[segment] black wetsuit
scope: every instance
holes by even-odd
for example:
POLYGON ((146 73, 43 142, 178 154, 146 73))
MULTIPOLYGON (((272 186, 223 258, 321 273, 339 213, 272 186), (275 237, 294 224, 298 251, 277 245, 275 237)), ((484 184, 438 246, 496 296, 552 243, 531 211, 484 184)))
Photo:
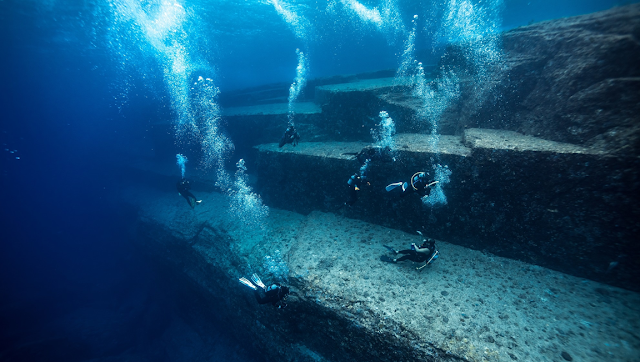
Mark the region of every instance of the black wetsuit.
POLYGON ((425 253, 421 253, 414 250, 409 249, 407 250, 401 250, 397 252, 401 254, 407 254, 397 259, 395 260, 397 261, 401 261, 410 260, 416 262, 426 262, 428 259, 428 255, 425 253))
POLYGON ((282 147, 286 144, 290 143, 295 147, 298 143, 300 136, 297 132, 293 126, 289 126, 282 137, 279 143, 279 147, 281 148, 282 147))
POLYGON ((283 300, 289 293, 289 288, 284 286, 278 285, 274 285, 269 288, 269 290, 265 291, 263 289, 259 288, 254 291, 255 298, 259 304, 271 304, 282 308, 286 305, 283 300))
POLYGON ((363 178, 358 175, 360 174, 353 174, 349 179, 347 185, 348 183, 349 193, 349 197, 348 201, 345 202, 345 205, 352 206, 358 199, 358 192, 360 189, 360 185, 364 180, 363 178))
POLYGON ((419 172, 412 176, 412 187, 410 187, 411 190, 421 196, 425 196, 430 195, 431 189, 428 185, 432 182, 427 178, 427 174, 423 172, 419 172))
POLYGON ((399 254, 405 254, 405 255, 395 260, 398 262, 401 261, 409 260, 420 263, 425 262, 432 258, 432 257, 436 252, 435 241, 431 239, 429 241, 425 241, 420 247, 420 249, 428 248, 429 252, 425 253, 416 251, 417 250, 410 249, 398 251, 399 254))
POLYGON ((177 191, 178 189, 180 195, 184 197, 192 208, 194 208, 197 200, 195 196, 189 191, 191 188, 189 181, 185 179, 184 179, 177 183, 177 191))

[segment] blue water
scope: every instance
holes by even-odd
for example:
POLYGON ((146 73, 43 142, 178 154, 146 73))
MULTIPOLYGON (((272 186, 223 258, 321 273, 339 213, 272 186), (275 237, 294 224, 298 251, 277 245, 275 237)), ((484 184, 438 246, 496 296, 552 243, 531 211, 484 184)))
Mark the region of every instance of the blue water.
MULTIPOLYGON (((163 337, 157 330, 170 330, 172 315, 179 313, 176 286, 135 251, 128 232, 136 214, 109 197, 127 177, 120 167, 137 155, 163 157, 172 163, 179 152, 189 153, 189 168, 209 153, 214 168, 220 157, 218 145, 239 140, 220 140, 217 133, 203 135, 210 141, 203 145, 168 144, 157 150, 150 140, 150 123, 169 122, 188 130, 194 108, 183 105, 185 91, 200 76, 211 79, 211 86, 203 83, 198 92, 224 92, 276 82, 291 84, 295 77, 299 59, 296 48, 307 56, 307 79, 398 68, 413 15, 419 15, 416 43, 417 51, 427 55, 422 62, 435 62, 438 57, 440 17, 446 1, 362 1, 368 9, 387 3, 395 4, 398 15, 383 26, 356 14, 340 1, 298 1, 295 6, 285 2, 277 3, 298 16, 292 24, 270 1, 222 1, 188 0, 110 1, 0 0, 0 111, 0 210, 1 214, 0 285, 2 292, 0 311, 0 356, 11 350, 11 360, 34 360, 22 347, 34 341, 51 340, 38 354, 40 361, 53 360, 79 361, 97 357, 117 356, 135 352, 153 361, 191 359, 193 352, 170 343, 162 353, 157 348, 163 337), (83 326, 61 333, 60 319, 82 310, 96 318, 88 323, 105 329, 90 342, 76 340, 83 326), (133 15, 119 10, 138 6, 133 15), (180 66, 188 68, 181 78, 180 66), (166 48, 178 42, 179 48, 166 48)), ((511 0, 499 7, 494 23, 503 30, 534 22, 603 10, 628 1, 599 0, 511 0)), ((200 104, 198 110, 215 113, 217 108, 200 104)), ((231 341, 221 337, 215 341, 235 347, 231 341)))

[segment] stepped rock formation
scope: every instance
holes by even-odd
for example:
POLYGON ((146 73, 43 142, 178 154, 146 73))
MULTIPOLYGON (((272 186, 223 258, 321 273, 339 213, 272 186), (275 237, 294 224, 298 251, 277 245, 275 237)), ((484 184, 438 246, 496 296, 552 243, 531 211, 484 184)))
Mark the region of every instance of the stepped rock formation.
MULTIPOLYGON (((363 78, 337 84, 318 83, 314 97, 307 93, 299 117, 302 139, 298 147, 276 145, 287 117, 286 103, 261 102, 224 109, 229 132, 247 137, 239 146, 245 153, 253 145, 256 162, 249 167, 259 173, 255 189, 271 209, 262 230, 239 225, 230 212, 226 197, 216 192, 209 175, 193 176, 194 192, 205 201, 192 211, 175 192, 165 191, 176 180, 148 166, 140 174, 142 186, 126 191, 123 198, 140 210, 136 242, 149 256, 172 271, 197 298, 214 310, 232 334, 261 351, 267 360, 300 361, 510 361, 585 360, 635 361, 640 353, 639 323, 640 233, 637 72, 638 4, 600 13, 536 24, 503 34, 508 78, 496 79, 477 102, 469 102, 472 74, 461 73, 462 97, 444 113, 438 147, 416 114, 416 101, 386 75, 377 79, 363 78), (371 161, 367 173, 371 186, 363 186, 353 207, 342 206, 348 197, 347 181, 362 165, 352 156, 371 143, 370 129, 377 123, 380 110, 386 110, 396 122, 394 161, 371 161), (448 204, 428 208, 414 194, 397 199, 383 190, 390 182, 407 181, 415 171, 430 171, 439 162, 453 172, 444 188, 448 204), (442 258, 418 272, 412 262, 393 264, 380 262, 386 244, 398 250, 421 241, 416 229, 436 239, 442 258), (250 290, 236 279, 257 272, 267 282, 284 281, 293 288, 286 310, 257 305, 250 290), (276 271, 266 263, 266 256, 282 261, 285 267, 276 271), (243 131, 267 123, 265 130, 243 131)), ((454 46, 442 62, 466 70, 454 46)), ((280 89, 268 87, 263 91, 270 99, 287 94, 280 89)))
POLYGON ((420 230, 435 238, 548 267, 568 273, 638 290, 640 267, 636 258, 640 208, 637 202, 637 178, 640 164, 604 155, 591 149, 569 144, 544 140, 510 131, 478 129, 467 129, 463 136, 440 136, 439 151, 432 149, 430 135, 400 134, 395 137, 397 148, 395 162, 371 161, 367 173, 371 187, 362 186, 358 203, 351 207, 338 208, 348 199, 347 179, 362 166, 352 155, 360 151, 367 144, 360 142, 304 143, 295 148, 279 149, 276 144, 260 145, 258 149, 259 190, 268 205, 307 214, 314 210, 342 213, 346 216, 410 232, 420 230), (452 172, 450 183, 443 186, 449 202, 445 205, 427 208, 415 194, 399 198, 383 189, 392 182, 406 181, 417 171, 433 172, 432 166, 437 159, 452 172), (625 255, 619 269, 611 273, 608 269, 610 262, 621 260, 620 255, 625 255))
POLYGON ((392 78, 364 79, 345 84, 325 85, 316 88, 316 102, 322 105, 321 122, 316 124, 334 141, 346 141, 350 144, 328 143, 304 146, 283 153, 267 145, 259 147, 260 190, 268 204, 305 213, 315 210, 335 211, 337 205, 347 200, 345 182, 361 165, 331 151, 344 148, 357 153, 371 138, 369 130, 376 126, 378 110, 386 110, 395 121, 398 132, 398 163, 373 165, 369 172, 375 191, 363 191, 361 200, 347 216, 408 231, 423 228, 436 237, 467 246, 640 291, 640 236, 640 151, 637 138, 640 130, 640 61, 639 33, 640 25, 640 3, 598 13, 545 22, 515 29, 503 34, 505 70, 486 79, 490 86, 473 84, 477 79, 460 46, 452 45, 440 64, 455 71, 461 79, 461 97, 448 107, 441 120, 441 150, 423 149, 430 140, 415 133, 430 128, 416 116, 419 105, 407 89, 395 86, 392 78), (432 171, 435 163, 447 165, 452 172, 451 183, 444 186, 450 202, 445 206, 426 210, 417 200, 396 202, 387 198, 382 188, 388 183, 407 180, 415 171, 432 171), (297 181, 283 190, 281 185, 293 179, 297 181), (611 262, 622 267, 610 272, 611 262))
MULTIPOLYGON (((637 157, 640 153, 640 3, 601 12, 564 19, 543 22, 514 29, 502 35, 505 69, 498 77, 486 80, 495 83, 479 102, 470 101, 475 91, 473 81, 462 82, 461 91, 462 96, 442 118, 442 133, 459 133, 466 127, 506 129, 551 140, 593 147, 624 156, 637 157)), ((462 55, 463 49, 452 45, 440 64, 455 70, 464 79, 472 80, 474 76, 466 71, 471 68, 462 55)))
MULTIPOLYGON (((467 361, 560 360, 563 353, 580 360, 632 361, 640 350, 640 339, 634 334, 640 327, 639 294, 440 241, 441 260, 419 271, 412 262, 392 264, 382 262, 377 258, 386 252, 385 244, 400 249, 412 242, 420 242, 420 236, 336 215, 314 211, 307 216, 273 208, 262 231, 249 229, 237 224, 226 212, 228 201, 220 193, 199 191, 203 203, 193 210, 178 196, 161 188, 174 180, 156 173, 141 172, 140 185, 124 191, 125 199, 139 209, 139 222, 135 239, 141 249, 183 285, 182 298, 195 300, 206 311, 188 310, 192 328, 206 333, 212 317, 225 327, 226 331, 261 353, 267 361, 467 361), (275 272, 267 265, 265 255, 287 262, 287 283, 292 291, 285 309, 256 304, 252 290, 238 282, 239 277, 258 273, 266 283, 282 281, 282 270, 275 272)), ((194 189, 201 190, 204 185, 195 182, 194 189)))

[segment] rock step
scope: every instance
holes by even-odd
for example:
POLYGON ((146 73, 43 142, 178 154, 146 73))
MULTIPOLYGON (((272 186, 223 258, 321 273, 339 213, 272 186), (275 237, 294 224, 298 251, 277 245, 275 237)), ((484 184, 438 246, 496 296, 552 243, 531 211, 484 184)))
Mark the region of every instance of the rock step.
MULTIPOLYGON (((379 121, 378 114, 387 105, 394 108, 394 114, 401 114, 395 111, 399 106, 392 106, 377 96, 381 94, 389 94, 395 86, 395 78, 379 78, 356 80, 350 82, 317 86, 315 90, 315 102, 299 102, 294 104, 294 121, 303 141, 352 141, 370 139, 370 130, 379 121), (367 99, 363 102, 355 99, 367 99)), ((279 141, 288 123, 288 104, 280 102, 238 107, 223 108, 223 116, 226 120, 226 130, 236 142, 236 148, 244 158, 246 150, 257 144, 279 141)), ((398 130, 409 129, 415 125, 407 120, 413 119, 414 111, 410 110, 403 113, 403 119, 396 119, 398 130)))
MULTIPOLYGON (((322 157, 346 160, 353 160, 355 154, 361 151, 364 147, 371 146, 371 143, 361 142, 304 142, 295 147, 289 147, 279 148, 277 143, 267 144, 255 146, 261 152, 272 152, 289 153, 310 156, 322 157)), ((428 152, 435 153, 433 137, 429 135, 419 134, 398 134, 393 137, 397 147, 397 153, 421 153, 428 152)), ((438 152, 442 154, 463 156, 467 156, 471 150, 463 145, 461 137, 444 135, 439 137, 438 148, 438 152)))
POLYGON ((467 129, 462 137, 440 135, 437 149, 429 135, 401 134, 395 137, 395 162, 370 161, 366 175, 371 187, 363 186, 356 203, 351 207, 343 205, 349 198, 348 178, 363 166, 352 156, 368 144, 360 142, 332 142, 302 143, 297 147, 278 148, 275 144, 257 145, 258 190, 267 205, 307 214, 315 210, 335 212, 376 224, 406 231, 425 230, 433 237, 468 247, 493 253, 635 290, 639 290, 640 264, 638 258, 624 257, 624 268, 608 271, 610 262, 619 262, 620 255, 635 255, 634 246, 640 233, 640 206, 634 202, 637 193, 640 165, 638 160, 606 156, 588 148, 525 136, 511 131, 467 129), (433 175, 437 163, 451 170, 450 183, 442 185, 448 203, 443 205, 427 206, 415 195, 396 197, 385 191, 385 186, 393 182, 406 181, 416 172, 425 171, 433 175))
POLYGON ((523 152, 547 152, 563 154, 592 154, 594 155, 601 154, 601 151, 571 144, 546 140, 531 136, 524 135, 513 131, 489 129, 466 129, 463 135, 463 143, 471 148, 480 149, 509 150, 523 152))
MULTIPOLYGON (((433 136, 424 134, 397 134, 393 138, 398 153, 434 153, 448 155, 456 155, 466 157, 470 155, 473 149, 508 150, 522 152, 546 152, 564 154, 600 154, 599 151, 575 145, 545 140, 511 131, 484 129, 467 129, 462 136, 440 135, 436 141, 433 136)), ((340 159, 353 159, 353 154, 372 144, 363 142, 304 142, 295 147, 280 148, 274 143, 255 146, 261 152, 270 152, 293 153, 303 155, 325 157, 340 159)))
MULTIPOLYGON (((248 116, 257 115, 287 115, 289 111, 288 103, 275 103, 269 104, 239 107, 232 107, 223 109, 223 116, 228 117, 248 116)), ((313 102, 303 102, 299 103, 294 103, 293 109, 296 114, 317 114, 322 112, 322 109, 313 102)))
POLYGON ((399 85, 396 79, 392 77, 387 78, 369 79, 358 80, 353 82, 334 84, 319 86, 315 87, 315 102, 319 104, 327 103, 335 94, 357 92, 373 92, 388 91, 399 85))
POLYGON ((396 130, 401 133, 422 132, 426 126, 416 116, 415 100, 406 84, 399 84, 397 78, 390 78, 369 79, 348 83, 320 86, 316 87, 315 94, 315 102, 323 107, 323 124, 325 133, 329 135, 331 140, 342 141, 367 141, 371 139, 370 129, 377 127, 380 120, 379 115, 380 111, 387 111, 395 122, 396 130))
MULTIPOLYGON (((501 71, 471 83, 460 82, 460 95, 439 118, 440 133, 455 133, 466 127, 508 129, 552 140, 595 147, 626 157, 637 157, 640 153, 640 123, 637 118, 640 113, 640 85, 636 79, 640 76, 640 62, 630 59, 640 59, 640 44, 637 39, 640 26, 640 4, 634 3, 591 14, 536 23, 511 30, 501 34, 503 53, 501 71), (481 89, 488 81, 492 86, 481 89)), ((460 76, 472 73, 473 65, 467 62, 465 55, 470 49, 458 44, 450 44, 440 63, 460 76)))
MULTIPOLYGON (((223 116, 226 122, 225 130, 233 141, 236 149, 237 158, 250 158, 251 148, 257 144, 271 142, 278 142, 287 128, 289 108, 287 103, 275 103, 259 105, 227 108, 223 110, 223 116)), ((306 141, 320 141, 328 139, 323 128, 323 120, 322 109, 313 102, 301 102, 294 105, 296 127, 299 133, 304 136, 306 141)))
POLYGON ((632 332, 639 329, 638 294, 437 240, 441 258, 419 272, 412 262, 393 264, 382 263, 378 258, 387 252, 383 244, 400 250, 422 239, 413 232, 409 233, 334 214, 315 211, 306 216, 273 207, 262 228, 245 228, 237 222, 226 197, 218 193, 193 190, 204 202, 192 211, 180 196, 141 183, 141 187, 122 190, 122 199, 139 209, 140 221, 135 241, 152 259, 169 268, 209 305, 228 326, 228 331, 241 340, 249 340, 272 360, 318 361, 318 354, 328 361, 413 361, 417 360, 466 361, 559 360, 563 351, 577 360, 597 360, 604 356, 611 361, 631 360, 638 354, 640 339, 632 332), (284 274, 293 292, 284 311, 256 304, 251 290, 237 282, 238 278, 256 272, 267 283, 282 281, 275 276, 284 274), (275 270, 265 262, 267 256, 277 262, 286 261, 287 268, 275 270), (613 341, 627 341, 624 349, 613 341), (550 321, 563 321, 553 328, 550 321))

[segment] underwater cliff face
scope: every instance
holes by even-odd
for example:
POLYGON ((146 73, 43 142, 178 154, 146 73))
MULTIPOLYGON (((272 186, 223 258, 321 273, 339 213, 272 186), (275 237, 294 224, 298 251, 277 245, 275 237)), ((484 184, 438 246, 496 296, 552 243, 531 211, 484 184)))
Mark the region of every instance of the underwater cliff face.
MULTIPOLYGON (((462 81, 462 95, 458 103, 443 115, 443 133, 457 132, 466 127, 506 129, 555 141, 572 143, 592 147, 631 158, 638 154, 638 129, 640 64, 630 59, 640 59, 639 31, 640 27, 640 5, 631 5, 598 13, 558 20, 548 21, 511 30, 501 35, 504 52, 504 70, 491 80, 493 88, 477 100, 470 98, 478 87, 462 81)), ((458 52, 464 51, 453 46, 441 62, 443 66, 462 70, 463 74, 468 67, 458 52)))

